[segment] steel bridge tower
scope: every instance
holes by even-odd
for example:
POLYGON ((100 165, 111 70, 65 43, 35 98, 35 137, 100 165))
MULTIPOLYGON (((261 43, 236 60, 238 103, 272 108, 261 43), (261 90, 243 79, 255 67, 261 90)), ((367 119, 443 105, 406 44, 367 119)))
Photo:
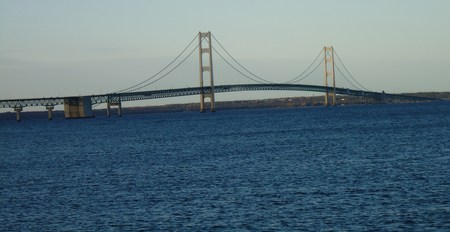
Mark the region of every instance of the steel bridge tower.
POLYGON ((210 98, 210 111, 215 113, 215 105, 214 88, 213 73, 212 52, 212 48, 211 31, 207 32, 199 32, 198 36, 199 40, 199 76, 201 92, 200 95, 200 112, 205 112, 204 106, 205 102, 205 98, 210 98), (204 83, 204 71, 208 71, 210 75, 210 83, 209 90, 205 92, 204 83), (209 64, 206 66, 203 65, 203 53, 209 53, 209 64), (202 45, 203 41, 207 41, 208 45, 204 49, 202 45))
POLYGON ((336 104, 336 94, 335 79, 335 75, 334 54, 334 50, 332 46, 330 47, 324 47, 323 51, 324 53, 324 86, 327 88, 325 94, 325 103, 324 101, 325 106, 329 106, 329 94, 332 94, 332 105, 335 106, 336 104), (331 77, 332 81, 332 90, 330 91, 328 83, 328 78, 331 77))

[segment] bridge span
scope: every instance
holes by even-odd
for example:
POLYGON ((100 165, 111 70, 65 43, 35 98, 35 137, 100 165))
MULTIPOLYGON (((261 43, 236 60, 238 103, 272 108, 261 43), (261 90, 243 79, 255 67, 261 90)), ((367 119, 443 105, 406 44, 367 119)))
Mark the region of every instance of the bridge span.
POLYGON ((297 91, 320 92, 326 93, 333 92, 340 95, 357 96, 375 99, 380 102, 384 102, 387 99, 395 99, 413 101, 431 101, 435 99, 397 94, 389 94, 382 92, 363 91, 345 88, 337 88, 313 85, 295 84, 238 84, 234 85, 220 85, 212 87, 192 87, 172 89, 133 92, 111 93, 95 95, 40 98, 12 99, 0 100, 0 108, 12 108, 16 111, 18 120, 20 120, 20 113, 25 107, 40 106, 46 107, 49 113, 49 120, 52 116, 51 113, 55 106, 60 105, 64 105, 64 109, 66 118, 70 118, 70 113, 74 111, 72 106, 77 106, 78 117, 83 117, 80 113, 91 117, 92 105, 101 104, 107 104, 107 111, 109 116, 111 106, 118 106, 119 114, 121 116, 121 106, 122 102, 143 100, 165 98, 207 94, 212 92, 219 93, 249 91, 297 91))
POLYGON ((45 106, 48 111, 48 118, 52 120, 52 112, 55 106, 64 105, 65 118, 78 118, 93 117, 92 105, 106 103, 108 116, 110 116, 110 106, 117 106, 119 117, 121 114, 122 102, 161 98, 177 97, 195 95, 200 95, 200 112, 204 112, 205 97, 210 99, 210 110, 215 112, 215 93, 246 91, 268 91, 272 90, 283 91, 301 91, 320 92, 324 93, 324 105, 336 105, 336 95, 358 96, 375 99, 379 102, 383 102, 387 99, 396 99, 412 101, 428 101, 436 99, 395 94, 387 94, 383 92, 376 92, 370 91, 362 85, 352 76, 335 51, 334 47, 324 47, 310 66, 299 75, 283 83, 274 83, 254 74, 237 61, 210 32, 199 32, 183 51, 171 62, 159 72, 143 81, 124 90, 113 93, 85 96, 78 96, 0 100, 0 108, 13 108, 16 113, 17 121, 20 121, 20 113, 24 107, 37 106, 45 106), (144 91, 142 89, 164 78, 183 63, 198 49, 199 58, 199 87, 144 91), (259 84, 214 85, 213 65, 212 56, 213 51, 231 67, 244 77, 259 84), (324 64, 324 86, 300 84, 303 80, 311 75, 321 64, 324 64), (341 88, 336 88, 335 69, 352 85, 355 89, 341 88), (213 39, 237 65, 232 65, 212 44, 213 39), (198 44, 184 59, 180 58, 194 42, 198 38, 198 44), (335 54, 337 59, 341 64, 341 69, 335 62, 335 54), (178 58, 182 59, 177 65, 173 64, 178 58), (172 69, 166 70, 171 64, 175 65, 172 69), (236 67, 242 67, 241 71, 236 67), (351 79, 346 76, 345 71, 351 79))

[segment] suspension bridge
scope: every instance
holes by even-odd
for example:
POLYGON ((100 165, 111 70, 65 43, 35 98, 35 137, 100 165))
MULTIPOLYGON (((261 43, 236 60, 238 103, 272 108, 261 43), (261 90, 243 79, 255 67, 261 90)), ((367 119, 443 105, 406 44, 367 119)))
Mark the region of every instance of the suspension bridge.
POLYGON ((200 95, 200 102, 199 111, 204 113, 206 108, 213 112, 215 111, 215 94, 229 92, 252 91, 268 91, 272 90, 283 91, 304 91, 324 93, 324 106, 336 105, 336 95, 348 95, 375 99, 379 102, 383 102, 387 99, 395 99, 411 101, 428 101, 436 99, 371 91, 359 83, 348 70, 336 52, 333 47, 324 47, 310 65, 300 74, 283 83, 275 83, 267 80, 255 74, 235 59, 215 37, 211 32, 199 32, 179 55, 161 70, 143 81, 124 89, 110 93, 84 96, 75 96, 0 100, 0 108, 14 108, 17 121, 20 121, 20 113, 25 107, 42 106, 48 110, 48 118, 52 120, 52 112, 57 105, 63 105, 65 118, 77 118, 94 117, 92 107, 101 104, 106 104, 107 116, 111 116, 111 107, 116 106, 120 117, 122 113, 122 102, 196 95, 200 95), (199 64, 199 86, 195 87, 155 90, 146 90, 144 89, 165 78, 193 55, 198 50, 199 64), (224 62, 241 76, 252 82, 251 84, 214 85, 213 52, 219 56, 224 62), (301 83, 322 65, 324 69, 324 85, 311 85, 301 83), (336 88, 336 72, 340 73, 353 88, 336 88), (205 106, 205 101, 208 97, 210 107, 205 106), (189 50, 195 43, 196 39, 198 41, 193 49, 189 50), (218 47, 213 47, 213 42, 217 43, 218 47), (224 54, 228 55, 227 59, 224 54))

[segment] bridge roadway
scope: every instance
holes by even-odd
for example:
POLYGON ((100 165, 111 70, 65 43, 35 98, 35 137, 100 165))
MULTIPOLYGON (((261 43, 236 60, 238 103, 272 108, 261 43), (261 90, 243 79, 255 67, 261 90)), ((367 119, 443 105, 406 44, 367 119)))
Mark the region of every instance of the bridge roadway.
MULTIPOLYGON (((84 96, 86 97, 90 97, 92 104, 98 104, 112 102, 118 102, 142 100, 151 99, 199 95, 202 90, 200 87, 195 87, 191 88, 185 88, 147 91, 135 92, 113 93, 96 95, 84 96)), ((333 88, 323 86, 296 84, 239 84, 237 85, 220 85, 214 87, 214 92, 218 93, 246 91, 266 91, 270 90, 287 91, 299 91, 322 92, 332 92, 333 88)), ((64 105, 64 100, 71 97, 50 97, 48 98, 11 99, 0 100, 0 108, 20 108, 32 106, 49 106, 64 105)), ((404 100, 419 101, 424 101, 437 100, 435 99, 395 94, 388 94, 377 92, 365 91, 342 88, 336 88, 336 94, 355 96, 362 96, 372 98, 392 98, 404 100)), ((202 91, 206 94, 211 91, 210 87, 204 87, 202 91)))

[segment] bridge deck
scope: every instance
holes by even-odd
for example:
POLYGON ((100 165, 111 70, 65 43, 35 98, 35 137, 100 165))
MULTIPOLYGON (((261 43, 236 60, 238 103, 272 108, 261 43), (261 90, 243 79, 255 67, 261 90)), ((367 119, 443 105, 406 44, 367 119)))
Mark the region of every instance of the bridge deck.
MULTIPOLYGON (((113 93, 87 96, 87 97, 91 97, 92 104, 97 104, 111 102, 119 102, 163 98, 197 95, 199 95, 203 90, 203 93, 208 93, 212 90, 208 87, 203 88, 198 87, 186 88, 146 91, 136 92, 113 93)), ((240 85, 222 85, 214 87, 214 92, 217 93, 231 92, 248 91, 268 91, 272 90, 287 91, 333 92, 333 88, 329 87, 312 85, 292 84, 242 84, 240 85)), ((16 108, 34 106, 49 106, 64 105, 64 99, 70 97, 51 97, 49 98, 8 99, 4 100, 0 100, 0 108, 16 108)), ((361 96, 377 98, 382 97, 416 101, 423 101, 438 100, 436 99, 395 94, 388 94, 377 92, 365 91, 342 88, 336 88, 336 94, 355 96, 361 96)))

